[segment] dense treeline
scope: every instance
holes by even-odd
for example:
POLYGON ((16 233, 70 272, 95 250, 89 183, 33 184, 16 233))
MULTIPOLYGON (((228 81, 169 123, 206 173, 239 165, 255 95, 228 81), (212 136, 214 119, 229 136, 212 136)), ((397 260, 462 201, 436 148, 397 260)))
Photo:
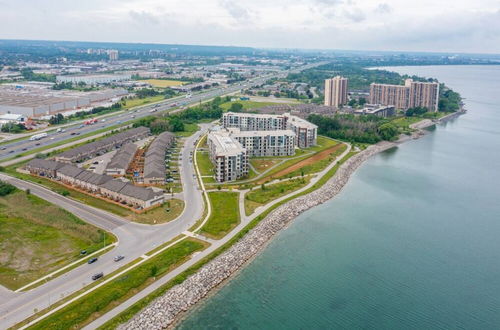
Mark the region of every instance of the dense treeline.
POLYGON ((350 114, 340 114, 330 117, 313 114, 306 119, 318 126, 318 134, 324 135, 333 138, 351 142, 368 143, 372 144, 384 140, 394 140, 399 134, 397 127, 383 118, 371 115, 357 116, 350 114))
POLYGON ((177 132, 184 131, 185 127, 185 124, 195 123, 206 119, 213 120, 218 119, 222 116, 223 110, 220 106, 223 103, 231 99, 229 98, 224 99, 217 97, 210 102, 205 103, 195 107, 190 108, 175 114, 169 115, 168 113, 164 115, 144 117, 136 121, 133 125, 135 127, 144 126, 149 128, 153 134, 159 134, 166 131, 177 132))
POLYGON ((454 112, 460 109, 461 101, 462 103, 460 94, 452 90, 441 84, 440 89, 440 94, 438 106, 438 110, 442 112, 454 112))
POLYGON ((55 75, 34 73, 32 69, 28 68, 23 68, 20 72, 24 79, 31 81, 50 82, 54 82, 56 81, 56 77, 55 75))

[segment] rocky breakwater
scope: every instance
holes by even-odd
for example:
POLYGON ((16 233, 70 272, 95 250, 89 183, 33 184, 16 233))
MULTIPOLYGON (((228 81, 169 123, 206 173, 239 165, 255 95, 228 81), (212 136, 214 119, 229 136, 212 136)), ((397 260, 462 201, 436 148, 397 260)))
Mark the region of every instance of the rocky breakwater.
POLYGON ((395 143, 383 142, 372 146, 348 159, 345 163, 341 165, 336 174, 325 184, 320 188, 308 194, 292 200, 277 208, 273 211, 254 228, 241 239, 226 251, 205 265, 196 273, 187 278, 184 282, 172 288, 145 308, 127 323, 118 328, 123 329, 163 329, 170 326, 186 311, 233 274, 248 261, 255 257, 258 253, 275 234, 282 229, 301 213, 330 199, 340 192, 353 172, 367 159, 375 154, 393 147, 395 143))

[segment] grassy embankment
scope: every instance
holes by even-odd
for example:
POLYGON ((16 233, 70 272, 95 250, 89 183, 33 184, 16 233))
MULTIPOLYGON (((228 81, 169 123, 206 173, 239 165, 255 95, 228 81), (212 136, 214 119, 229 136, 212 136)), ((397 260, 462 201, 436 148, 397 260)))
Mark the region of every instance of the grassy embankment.
POLYGON ((156 95, 158 96, 154 96, 143 98, 138 98, 126 99, 124 102, 124 106, 123 104, 122 109, 129 109, 135 107, 165 100, 165 96, 163 95, 156 95))
POLYGON ((263 184, 258 188, 253 190, 246 193, 245 198, 245 213, 247 216, 252 214, 255 210, 255 209, 268 203, 276 199, 286 195, 290 193, 303 187, 309 183, 310 178, 306 177, 304 178, 297 178, 273 184, 267 185, 263 184))
POLYGON ((262 102, 246 100, 242 101, 241 100, 237 100, 237 101, 226 102, 221 104, 220 106, 224 111, 228 111, 230 109, 232 104, 237 103, 241 104, 242 105, 244 110, 250 110, 254 108, 257 108, 266 106, 283 104, 285 103, 269 102, 262 102))
POLYGON ((204 250, 208 245, 208 243, 192 238, 187 238, 157 255, 121 276, 105 284, 79 299, 71 303, 32 326, 27 329, 67 329, 80 328, 91 322, 134 295, 183 263, 187 261, 194 252, 204 250))
POLYGON ((97 329, 102 330, 111 330, 131 319, 135 315, 155 299, 163 295, 171 288, 176 285, 181 283, 191 275, 197 272, 200 268, 230 248, 234 244, 242 238, 270 213, 275 209, 291 200, 303 195, 307 194, 323 186, 330 178, 334 176, 340 166, 351 157, 357 153, 351 152, 331 169, 316 183, 310 188, 303 192, 294 195, 270 207, 250 222, 244 229, 239 232, 225 244, 171 280, 146 297, 140 300, 97 329))
POLYGON ((219 239, 223 237, 233 229, 240 222, 239 201, 239 192, 208 192, 208 196, 212 211, 209 218, 205 224, 200 230, 202 234, 215 239, 219 239))
POLYGON ((80 250, 86 250, 89 254, 117 241, 114 236, 98 228, 83 221, 72 214, 36 196, 18 190, 8 195, 0 198, 0 284, 10 289, 15 290, 62 267, 85 257, 80 255, 80 250))

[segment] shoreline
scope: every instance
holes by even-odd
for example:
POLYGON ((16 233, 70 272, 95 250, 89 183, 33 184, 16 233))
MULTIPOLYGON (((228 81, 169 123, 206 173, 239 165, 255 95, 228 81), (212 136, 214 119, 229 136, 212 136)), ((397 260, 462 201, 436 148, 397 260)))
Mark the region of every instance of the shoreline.
POLYGON ((466 112, 461 111, 444 116, 437 120, 431 120, 425 119, 414 124, 416 131, 410 136, 402 135, 396 142, 388 142, 384 141, 373 145, 353 156, 340 166, 334 176, 329 179, 324 185, 306 195, 300 196, 281 205, 271 212, 244 236, 227 250, 209 262, 181 283, 171 288, 162 296, 157 298, 127 322, 117 327, 121 329, 172 329, 182 322, 191 310, 202 301, 216 293, 240 271, 257 257, 268 245, 274 236, 287 227, 302 213, 316 206, 323 204, 339 194, 347 183, 350 177, 366 160, 379 153, 390 149, 410 140, 417 139, 428 133, 425 129, 438 123, 442 123, 457 117, 466 112))
POLYGON ((382 142, 373 145, 353 156, 340 166, 334 176, 327 181, 323 186, 309 193, 282 204, 270 213, 242 238, 227 250, 203 266, 194 274, 190 276, 183 282, 170 289, 162 296, 157 298, 125 324, 120 325, 118 329, 158 329, 171 328, 178 324, 190 309, 201 300, 208 296, 223 285, 245 265, 253 260, 267 245, 276 234, 287 227, 296 217, 313 207, 324 203, 337 195, 341 191, 357 168, 373 155, 398 146, 393 142, 382 142))

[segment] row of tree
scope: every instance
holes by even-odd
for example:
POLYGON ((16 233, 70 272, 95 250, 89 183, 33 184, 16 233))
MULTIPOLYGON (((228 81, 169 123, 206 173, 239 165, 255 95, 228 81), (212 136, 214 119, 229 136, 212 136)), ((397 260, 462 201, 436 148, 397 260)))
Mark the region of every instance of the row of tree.
POLYGON ((324 135, 333 138, 353 142, 368 143, 372 144, 384 140, 394 140, 399 134, 397 126, 385 119, 377 116, 369 115, 357 116, 350 114, 338 114, 332 117, 313 114, 308 117, 308 120, 318 126, 318 134, 324 135))

